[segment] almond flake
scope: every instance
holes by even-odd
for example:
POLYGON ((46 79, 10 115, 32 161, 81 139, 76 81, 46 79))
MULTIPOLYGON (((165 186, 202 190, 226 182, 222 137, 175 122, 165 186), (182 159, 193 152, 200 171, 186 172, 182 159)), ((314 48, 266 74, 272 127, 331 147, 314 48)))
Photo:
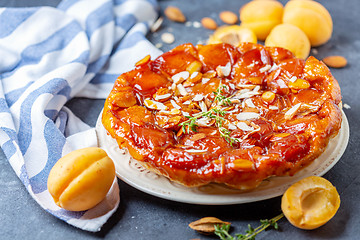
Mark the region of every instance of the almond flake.
POLYGON ((175 101, 171 99, 170 102, 173 106, 173 107, 177 109, 181 109, 181 108, 175 101))
POLYGON ((211 78, 202 78, 202 84, 206 84, 210 79, 211 78))
POLYGON ((280 109, 276 106, 269 106, 269 109, 272 110, 277 110, 280 109))
POLYGON ((253 89, 253 92, 258 92, 260 90, 260 86, 258 85, 254 87, 256 88, 253 89))
POLYGON ((202 153, 207 152, 207 150, 197 149, 185 149, 184 151, 191 153, 202 153))
POLYGON ((243 131, 253 131, 254 129, 254 128, 249 126, 244 122, 238 122, 237 125, 237 127, 243 131))
POLYGON ((142 90, 142 87, 140 85, 136 84, 133 86, 139 90, 142 90))
POLYGON ((244 145, 246 146, 242 146, 242 148, 247 149, 249 149, 255 147, 255 145, 244 145))
POLYGON ((259 69, 260 73, 262 73, 267 71, 272 68, 271 67, 268 63, 267 65, 266 65, 263 67, 259 69))
POLYGON ((155 101, 149 99, 145 99, 144 102, 145 106, 148 108, 158 110, 166 110, 169 108, 163 104, 163 103, 155 101))
POLYGON ((284 89, 288 88, 288 87, 283 80, 279 79, 278 81, 277 79, 277 82, 280 88, 284 88, 284 89))
POLYGON ((186 96, 188 94, 185 88, 182 84, 178 84, 177 86, 177 90, 178 89, 180 94, 184 96, 186 96))
POLYGON ((229 83, 229 85, 230 89, 234 90, 235 89, 235 85, 231 83, 229 83))
POLYGON ((242 120, 243 121, 257 118, 261 115, 260 114, 253 112, 242 112, 240 113, 236 116, 238 120, 242 120))
POLYGON ((297 77, 295 76, 292 77, 288 80, 291 82, 295 82, 297 79, 297 77))
POLYGON ((200 28, 201 27, 201 23, 197 21, 194 21, 193 23, 193 27, 196 28, 200 28))
POLYGON ((193 101, 200 101, 204 99, 204 96, 202 94, 198 94, 194 96, 196 97, 193 98, 193 101))
POLYGON ((161 36, 161 39, 164 43, 171 44, 175 41, 175 38, 173 34, 171 33, 166 32, 165 34, 164 32, 161 36))
POLYGON ((344 105, 343 103, 343 107, 346 109, 351 109, 351 106, 345 103, 344 105))
POLYGON ((255 66, 255 63, 252 63, 248 65, 247 68, 251 68, 255 66))
POLYGON ((225 77, 229 76, 229 75, 231 71, 231 63, 229 62, 224 66, 217 66, 216 71, 219 77, 225 77))
POLYGON ((197 75, 198 77, 199 72, 193 72, 190 77, 192 79, 194 79, 197 75))
POLYGON ((236 130, 237 129, 236 125, 235 125, 231 123, 228 124, 228 129, 231 130, 236 130))
POLYGON ((206 117, 203 117, 199 119, 195 122, 200 126, 210 126, 210 119, 206 117))
POLYGON ((251 108, 256 108, 256 107, 250 98, 248 99, 246 99, 245 102, 246 105, 251 108))
POLYGON ((182 103, 185 105, 190 105, 191 104, 191 100, 188 100, 182 103))
POLYGON ((295 105, 288 110, 285 114, 284 118, 287 120, 288 120, 292 119, 300 108, 301 107, 301 103, 299 103, 295 105))
POLYGON ((236 87, 239 88, 254 89, 252 88, 256 87, 256 85, 250 84, 237 84, 236 87))
POLYGON ((206 105, 202 100, 199 104, 200 107, 202 112, 207 112, 207 106, 206 105))
POLYGON ((164 19, 163 17, 159 17, 154 23, 151 27, 151 29, 150 27, 151 32, 155 32, 159 29, 162 24, 164 19))
POLYGON ((161 95, 157 95, 155 96, 155 100, 160 100, 169 98, 172 94, 168 93, 168 94, 161 95))
POLYGON ((176 74, 171 77, 174 83, 176 84, 189 78, 190 75, 189 72, 185 71, 181 71, 183 72, 180 72, 176 74))
POLYGON ((275 62, 269 70, 269 72, 271 72, 279 68, 277 64, 275 62))
POLYGON ((183 116, 188 117, 186 116, 190 116, 191 115, 187 112, 182 111, 183 116))

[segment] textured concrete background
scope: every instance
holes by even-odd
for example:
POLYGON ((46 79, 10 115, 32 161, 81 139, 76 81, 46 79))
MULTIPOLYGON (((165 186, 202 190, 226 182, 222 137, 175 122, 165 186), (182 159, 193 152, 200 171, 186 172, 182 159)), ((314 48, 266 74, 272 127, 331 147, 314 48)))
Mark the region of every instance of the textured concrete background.
MULTIPOLYGON (((11 168, 4 155, 0 151, 0 239, 103 239, 192 239, 197 238, 204 239, 217 239, 217 237, 199 235, 187 226, 190 222, 206 216, 214 216, 232 223, 233 228, 232 233, 244 233, 249 223, 257 227, 259 219, 271 218, 280 213, 280 197, 273 199, 252 203, 227 206, 205 206, 185 204, 164 200, 141 192, 120 181, 121 202, 118 210, 99 233, 90 233, 75 228, 54 217, 43 210, 30 196, 11 168)), ((360 207, 359 203, 360 185, 360 166, 359 162, 360 134, 359 122, 360 116, 360 53, 360 23, 358 16, 360 9, 360 2, 356 0, 328 0, 320 1, 331 13, 334 23, 334 31, 331 40, 323 46, 316 48, 318 53, 314 56, 320 59, 329 55, 343 55, 348 59, 349 65, 342 69, 332 69, 333 74, 341 86, 344 103, 348 104, 352 109, 344 109, 350 125, 350 138, 348 146, 342 158, 324 177, 329 180, 336 186, 340 194, 342 202, 339 210, 335 217, 323 227, 312 231, 306 231, 295 228, 283 218, 279 223, 280 231, 267 231, 259 235, 256 239, 356 239, 360 234, 360 207)), ((205 1, 197 0, 186 0, 178 1, 160 1, 162 11, 167 5, 174 5, 181 8, 190 21, 200 21, 201 17, 210 16, 216 19, 220 25, 218 13, 223 10, 231 10, 237 13, 239 8, 248 1, 242 0, 209 0, 205 1)), ((172 32, 176 39, 175 43, 170 45, 164 44, 161 49, 166 51, 182 43, 189 42, 196 44, 206 39, 212 31, 201 28, 186 27, 184 24, 174 23, 165 20, 163 27, 156 33, 148 36, 154 44, 161 42, 160 35, 164 32, 172 32)), ((67 105, 79 116, 90 125, 95 126, 96 119, 103 106, 104 100, 73 99, 67 105)), ((59 0, 13 0, 11 1, 0 1, 0 6, 9 6, 14 7, 47 5, 56 6, 59 0)))

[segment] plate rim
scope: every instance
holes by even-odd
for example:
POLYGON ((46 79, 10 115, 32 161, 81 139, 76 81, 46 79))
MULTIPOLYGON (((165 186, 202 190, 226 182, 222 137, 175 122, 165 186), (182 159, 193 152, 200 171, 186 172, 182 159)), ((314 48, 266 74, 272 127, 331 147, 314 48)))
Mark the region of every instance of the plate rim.
MULTIPOLYGON (((257 190, 245 192, 238 190, 233 190, 239 192, 228 196, 229 195, 210 194, 193 191, 196 188, 180 186, 185 190, 186 194, 180 191, 175 191, 165 186, 161 187, 157 187, 151 186, 151 182, 146 183, 129 178, 119 169, 122 169, 117 161, 113 159, 116 169, 116 173, 117 177, 131 186, 143 192, 160 198, 183 203, 203 205, 227 205, 248 203, 260 201, 280 196, 284 193, 286 189, 294 183, 299 180, 299 177, 303 178, 312 175, 321 176, 328 172, 341 158, 347 147, 349 139, 349 126, 347 118, 344 112, 341 109, 342 115, 342 123, 338 135, 329 141, 338 141, 335 148, 336 152, 332 152, 334 155, 330 161, 324 161, 329 163, 322 167, 319 171, 314 174, 305 173, 301 177, 300 173, 312 165, 312 164, 302 170, 298 173, 291 177, 273 177, 263 181, 270 181, 273 179, 288 178, 292 178, 293 180, 279 186, 263 190, 262 192, 270 192, 266 194, 261 194, 258 196, 244 198, 238 197, 254 193, 259 193, 257 190)), ((106 145, 106 137, 110 141, 116 142, 106 131, 101 122, 102 111, 101 111, 97 120, 95 128, 98 141, 98 146, 104 149, 113 160, 112 153, 106 145)), ((161 181, 167 181, 171 183, 171 181, 165 177, 156 174, 161 181)), ((218 186, 218 184, 211 183, 205 186, 211 187, 212 185, 218 186)), ((320 158, 325 152, 329 152, 328 147, 327 147, 323 154, 318 157, 320 158)), ((317 170, 321 167, 318 167, 317 170)))

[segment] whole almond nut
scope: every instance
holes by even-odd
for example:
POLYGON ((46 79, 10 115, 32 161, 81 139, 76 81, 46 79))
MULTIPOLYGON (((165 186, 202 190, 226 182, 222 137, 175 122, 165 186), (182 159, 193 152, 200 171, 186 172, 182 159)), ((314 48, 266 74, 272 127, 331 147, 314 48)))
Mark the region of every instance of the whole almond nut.
POLYGON ((215 229, 215 225, 224 225, 222 224, 229 225, 230 223, 231 222, 226 222, 214 217, 206 217, 202 218, 189 224, 189 227, 203 234, 209 234, 214 233, 215 229))
POLYGON ((180 9, 176 7, 172 6, 168 6, 165 10, 164 13, 167 18, 172 21, 179 22, 185 22, 186 20, 186 18, 180 9))
POLYGON ((235 24, 238 20, 238 18, 236 14, 230 11, 222 11, 219 15, 219 17, 224 23, 229 24, 235 24))
POLYGON ((201 25, 202 23, 203 27, 211 30, 215 30, 217 28, 217 24, 212 18, 206 17, 201 20, 201 25))
POLYGON ((328 56, 323 59, 323 62, 328 66, 334 68, 342 68, 346 66, 347 65, 347 61, 345 57, 341 56, 328 56))

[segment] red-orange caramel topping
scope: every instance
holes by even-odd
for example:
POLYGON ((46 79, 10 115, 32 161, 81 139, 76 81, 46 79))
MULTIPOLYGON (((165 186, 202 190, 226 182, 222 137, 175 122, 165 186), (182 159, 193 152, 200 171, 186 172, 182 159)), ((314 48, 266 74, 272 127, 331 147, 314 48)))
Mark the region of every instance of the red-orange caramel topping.
POLYGON ((101 122, 107 131, 117 142, 120 148, 126 148, 133 158, 149 169, 172 180, 187 186, 199 186, 214 182, 245 190, 255 188, 265 179, 272 176, 292 175, 307 166, 324 151, 330 139, 338 133, 342 120, 339 106, 341 95, 338 83, 324 64, 313 57, 304 60, 295 58, 290 51, 280 48, 244 43, 237 48, 227 44, 201 45, 183 44, 153 60, 147 56, 136 65, 134 69, 119 76, 105 104, 101 122))

